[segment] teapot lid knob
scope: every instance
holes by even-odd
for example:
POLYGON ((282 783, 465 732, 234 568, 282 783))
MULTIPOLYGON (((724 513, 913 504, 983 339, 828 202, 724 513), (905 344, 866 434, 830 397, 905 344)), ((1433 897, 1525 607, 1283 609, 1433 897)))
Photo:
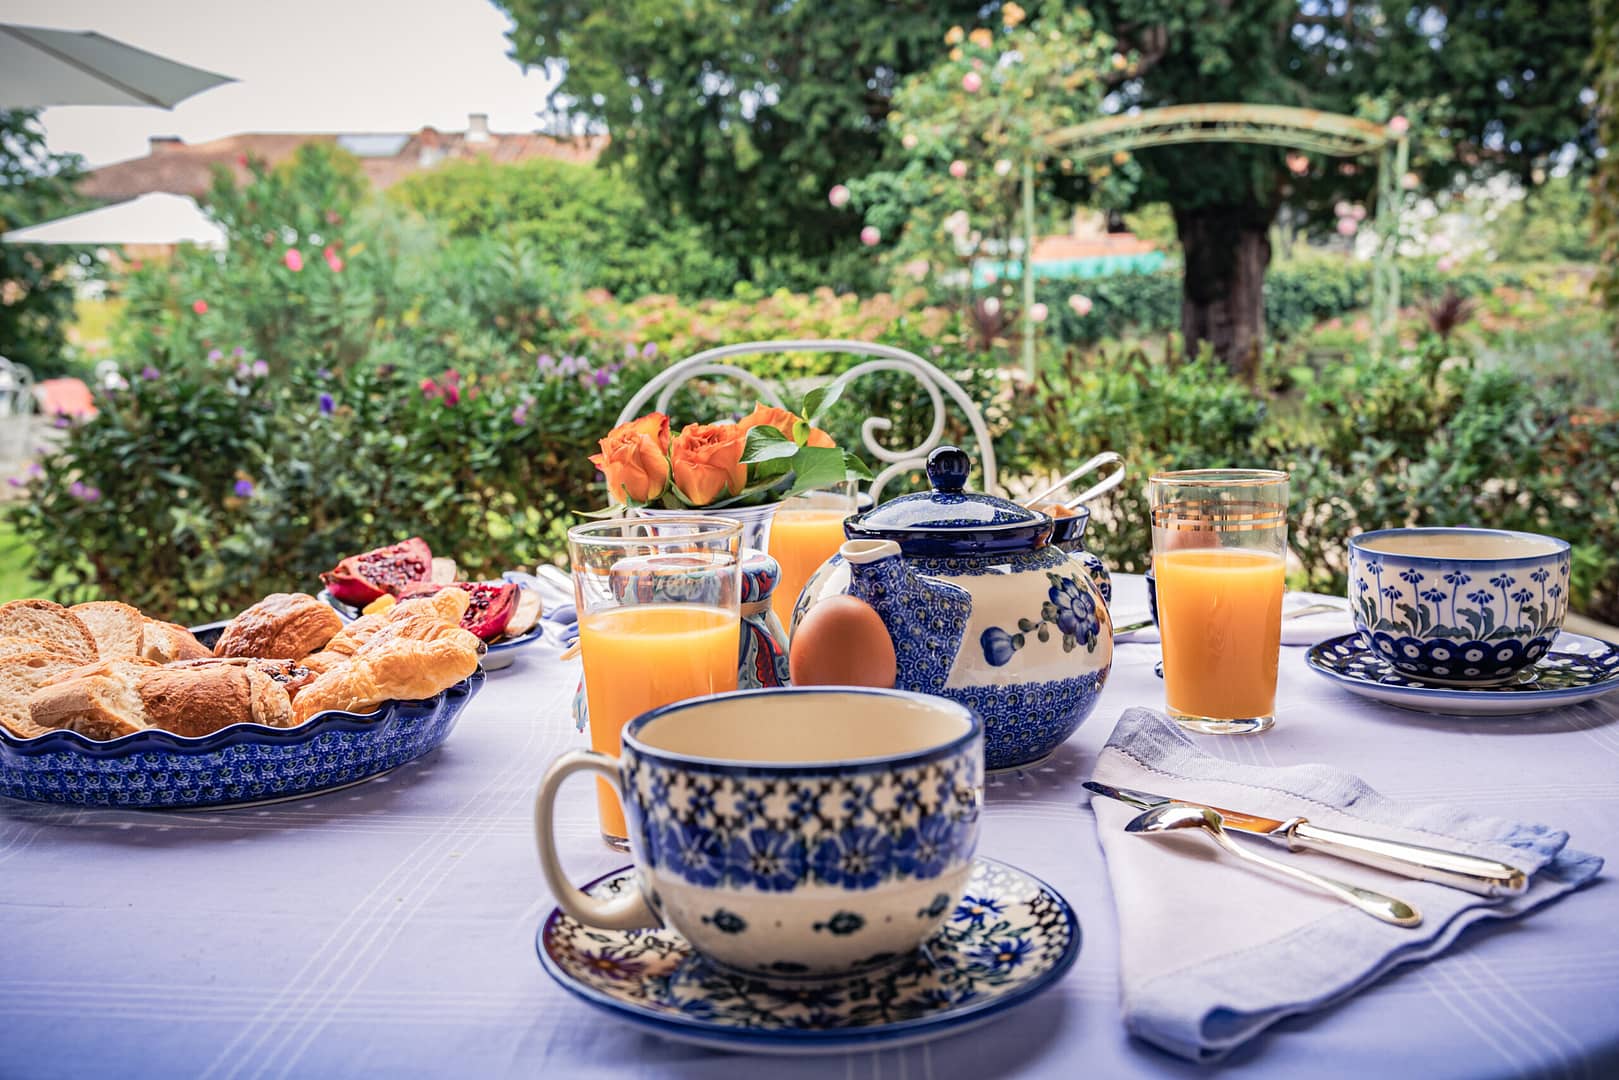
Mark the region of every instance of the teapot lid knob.
POLYGON ((930 484, 935 491, 944 494, 958 494, 963 491, 971 469, 972 462, 970 456, 958 446, 940 446, 929 454, 926 469, 930 484))

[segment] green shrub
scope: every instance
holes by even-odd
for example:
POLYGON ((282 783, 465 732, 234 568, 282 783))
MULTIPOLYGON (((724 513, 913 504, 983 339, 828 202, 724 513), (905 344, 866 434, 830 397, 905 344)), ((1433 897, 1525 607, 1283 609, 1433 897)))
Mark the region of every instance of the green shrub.
POLYGON ((1290 546, 1299 563, 1294 584, 1335 592, 1345 587, 1347 539, 1359 531, 1424 523, 1520 529, 1564 537, 1575 546, 1573 593, 1576 609, 1619 622, 1619 414, 1572 402, 1564 389, 1500 368, 1478 370, 1439 351, 1420 357, 1378 360, 1359 355, 1319 372, 1300 370, 1290 397, 1254 393, 1208 361, 1152 357, 1138 350, 1087 359, 1072 353, 1042 375, 1042 401, 1012 472, 1064 471, 1099 449, 1124 453, 1134 478, 1097 506, 1086 542, 1118 569, 1141 570, 1149 564, 1150 540, 1143 479, 1159 469, 1202 467, 1283 467, 1291 473, 1290 546))
POLYGON ((454 555, 468 575, 488 575, 555 556, 573 512, 599 502, 588 457, 644 374, 641 367, 569 362, 564 368, 500 377, 441 375, 430 394, 402 371, 364 366, 328 379, 309 371, 286 377, 240 377, 233 371, 156 374, 102 399, 99 416, 72 429, 60 449, 44 456, 22 499, 8 510, 15 530, 36 549, 35 571, 43 590, 65 600, 115 596, 154 614, 190 623, 227 615, 270 591, 318 588, 317 574, 348 554, 419 533, 440 554, 454 555))
MULTIPOLYGON (((1058 343, 1091 343, 1132 334, 1154 334, 1179 330, 1182 294, 1181 267, 1174 265, 1150 274, 1120 274, 1080 280, 1039 282, 1037 294, 1052 314, 1045 328, 1058 343), (1080 317, 1067 301, 1076 294, 1089 298, 1093 307, 1080 317)), ((1361 310, 1370 304, 1371 264, 1323 258, 1304 258, 1272 265, 1265 279, 1265 314, 1268 333, 1281 340, 1297 336, 1318 322, 1361 310)), ((1405 303, 1432 298, 1452 288, 1461 296, 1475 296, 1501 284, 1522 284, 1522 275, 1512 271, 1451 270, 1441 274, 1432 260, 1413 260, 1401 263, 1402 293, 1405 303)))
POLYGON ((499 236, 526 246, 548 266, 564 270, 583 287, 600 287, 626 299, 657 292, 691 297, 726 295, 740 276, 735 262, 718 255, 699 226, 667 219, 651 211, 636 188, 612 170, 549 159, 537 159, 517 164, 498 164, 487 160, 451 163, 409 178, 388 192, 395 203, 417 210, 455 237, 478 238, 499 236))

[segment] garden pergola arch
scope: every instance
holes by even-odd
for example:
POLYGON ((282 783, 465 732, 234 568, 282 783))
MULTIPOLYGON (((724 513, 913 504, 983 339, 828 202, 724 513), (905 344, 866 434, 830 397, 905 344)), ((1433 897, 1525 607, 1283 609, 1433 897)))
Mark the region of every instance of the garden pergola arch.
MULTIPOLYGON (((1398 238, 1400 179, 1407 170, 1409 150, 1406 133, 1362 118, 1303 108, 1235 103, 1207 103, 1161 108, 1112 116, 1050 131, 1043 140, 1051 150, 1063 149, 1076 164, 1124 151, 1193 143, 1226 142, 1281 146, 1342 158, 1378 154, 1377 254, 1373 266, 1372 318, 1375 340, 1381 342, 1390 330, 1399 307, 1400 285, 1395 255, 1398 238)), ((1024 293, 1024 365, 1030 377, 1034 375, 1034 302, 1033 253, 1035 232, 1033 164, 1025 159, 1022 190, 1024 227, 1023 277, 1024 293)))

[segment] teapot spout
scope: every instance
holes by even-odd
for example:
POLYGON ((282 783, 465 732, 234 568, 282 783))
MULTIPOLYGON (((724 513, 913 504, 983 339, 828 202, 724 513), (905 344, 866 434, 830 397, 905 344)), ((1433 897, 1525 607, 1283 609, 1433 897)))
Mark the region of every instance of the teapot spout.
POLYGON ((869 603, 886 622, 895 613, 906 584, 908 574, 901 556, 901 546, 893 540, 847 540, 838 551, 850 568, 851 580, 850 594, 869 603))
POLYGON ((953 657, 958 653, 971 605, 970 597, 961 587, 919 573, 903 558, 901 546, 893 540, 860 539, 847 541, 839 550, 851 573, 848 595, 867 603, 882 620, 893 645, 900 674, 898 684, 903 688, 934 694, 943 688, 951 664, 933 662, 939 657, 953 657))

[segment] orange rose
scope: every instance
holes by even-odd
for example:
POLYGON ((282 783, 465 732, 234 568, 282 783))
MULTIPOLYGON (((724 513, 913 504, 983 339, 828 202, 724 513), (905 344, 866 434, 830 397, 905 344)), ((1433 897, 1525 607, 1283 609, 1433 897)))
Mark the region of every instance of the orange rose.
MULTIPOLYGON (((770 407, 757 402, 755 410, 738 422, 737 426, 745 431, 754 427, 764 425, 774 427, 790 440, 794 439, 794 428, 800 417, 788 410, 778 407, 770 407)), ((830 448, 836 446, 829 434, 818 428, 812 428, 806 443, 810 447, 830 448)))
POLYGON ((674 482, 687 501, 696 506, 708 505, 724 495, 737 495, 743 491, 747 482, 747 466, 740 460, 745 449, 746 430, 736 424, 688 424, 674 440, 671 449, 674 482))
POLYGON ((605 475, 610 495, 613 501, 647 503, 661 495, 667 488, 670 476, 670 464, 667 456, 669 421, 663 414, 653 413, 616 428, 599 442, 601 453, 588 458, 605 475))
POLYGON ((627 432, 633 432, 652 436, 660 449, 667 451, 670 443, 670 418, 664 414, 655 412, 647 414, 628 423, 619 426, 609 433, 609 438, 627 432))

